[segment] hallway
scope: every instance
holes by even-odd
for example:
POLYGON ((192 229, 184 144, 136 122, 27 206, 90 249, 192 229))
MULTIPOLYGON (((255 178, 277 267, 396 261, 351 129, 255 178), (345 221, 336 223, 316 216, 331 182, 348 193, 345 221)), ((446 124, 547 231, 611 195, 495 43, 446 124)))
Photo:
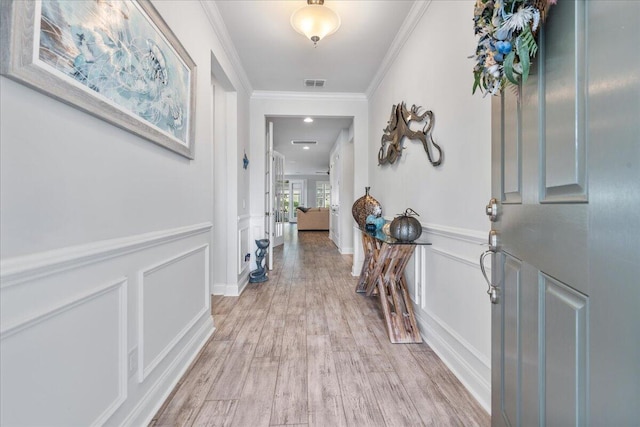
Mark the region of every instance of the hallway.
POLYGON ((275 249, 274 269, 265 284, 249 284, 240 297, 213 297, 212 309, 217 330, 149 426, 368 426, 487 426, 491 423, 488 415, 426 344, 391 344, 386 335, 378 299, 354 293, 356 279, 350 275, 351 257, 340 255, 326 232, 298 232, 294 226, 286 228, 285 245, 275 249))

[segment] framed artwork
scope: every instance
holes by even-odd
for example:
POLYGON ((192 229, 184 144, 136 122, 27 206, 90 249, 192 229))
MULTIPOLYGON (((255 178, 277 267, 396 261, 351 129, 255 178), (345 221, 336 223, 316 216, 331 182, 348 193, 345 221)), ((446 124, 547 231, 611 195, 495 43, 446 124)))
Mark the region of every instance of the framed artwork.
POLYGON ((4 75, 189 158, 194 158, 196 65, 149 0, 87 1, 49 0, 30 1, 18 0, 1 0, 0 5, 0 30, 1 44, 0 73, 4 75))

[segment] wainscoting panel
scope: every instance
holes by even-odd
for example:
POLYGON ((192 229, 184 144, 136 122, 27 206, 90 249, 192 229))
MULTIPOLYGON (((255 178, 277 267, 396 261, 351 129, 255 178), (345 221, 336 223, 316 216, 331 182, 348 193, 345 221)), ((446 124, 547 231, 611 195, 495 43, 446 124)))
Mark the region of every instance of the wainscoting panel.
POLYGON ((55 306, 9 325, 3 323, 1 356, 2 400, 1 425, 102 425, 127 398, 127 335, 127 280, 123 278, 106 285, 96 287, 84 295, 70 297, 66 304, 55 306))
POLYGON ((486 291, 487 286, 480 272, 479 257, 484 249, 483 245, 485 238, 475 231, 423 225, 423 232, 433 244, 432 246, 419 246, 406 270, 408 285, 416 316, 423 338, 441 358, 488 412, 490 411, 491 393, 491 340, 490 319, 491 307, 486 291))
POLYGON ((139 381, 142 382, 188 332, 203 315, 209 311, 209 245, 204 245, 167 260, 140 273, 138 307, 139 322, 138 347, 140 368, 139 381))
POLYGON ((93 425, 146 425, 214 330, 209 306, 211 223, 204 223, 71 247, 2 260, 0 266, 0 363, 2 383, 0 425, 88 426, 93 425))

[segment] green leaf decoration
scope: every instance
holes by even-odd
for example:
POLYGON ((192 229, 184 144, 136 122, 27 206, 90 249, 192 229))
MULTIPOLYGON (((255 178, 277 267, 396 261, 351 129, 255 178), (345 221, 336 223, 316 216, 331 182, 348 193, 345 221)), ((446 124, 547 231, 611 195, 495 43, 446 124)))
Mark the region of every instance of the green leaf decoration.
POLYGON ((503 65, 505 73, 506 78, 512 83, 517 85, 518 83, 517 79, 514 74, 513 65, 515 58, 516 53, 513 49, 504 59, 503 65))
POLYGON ((524 84, 528 78, 530 67, 530 62, 529 49, 526 44, 522 43, 521 39, 519 36, 516 44, 521 66, 522 66, 522 83, 524 84))
POLYGON ((529 53, 529 55, 532 59, 537 53, 538 47, 533 34, 530 27, 526 26, 524 29, 519 38, 523 39, 522 40, 523 44, 527 46, 529 53))
POLYGON ((472 95, 475 94, 476 89, 480 86, 481 73, 477 72, 479 73, 474 73, 474 82, 472 91, 472 95))

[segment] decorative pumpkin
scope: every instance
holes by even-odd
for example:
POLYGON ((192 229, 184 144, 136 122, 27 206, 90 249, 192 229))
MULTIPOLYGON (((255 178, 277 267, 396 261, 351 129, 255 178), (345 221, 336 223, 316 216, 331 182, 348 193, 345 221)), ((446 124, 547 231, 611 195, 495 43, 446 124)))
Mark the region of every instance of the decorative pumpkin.
POLYGON ((391 237, 404 242, 411 242, 418 238, 422 233, 422 227, 419 221, 414 216, 419 216, 415 211, 410 208, 407 208, 404 213, 394 218, 389 229, 391 237))

